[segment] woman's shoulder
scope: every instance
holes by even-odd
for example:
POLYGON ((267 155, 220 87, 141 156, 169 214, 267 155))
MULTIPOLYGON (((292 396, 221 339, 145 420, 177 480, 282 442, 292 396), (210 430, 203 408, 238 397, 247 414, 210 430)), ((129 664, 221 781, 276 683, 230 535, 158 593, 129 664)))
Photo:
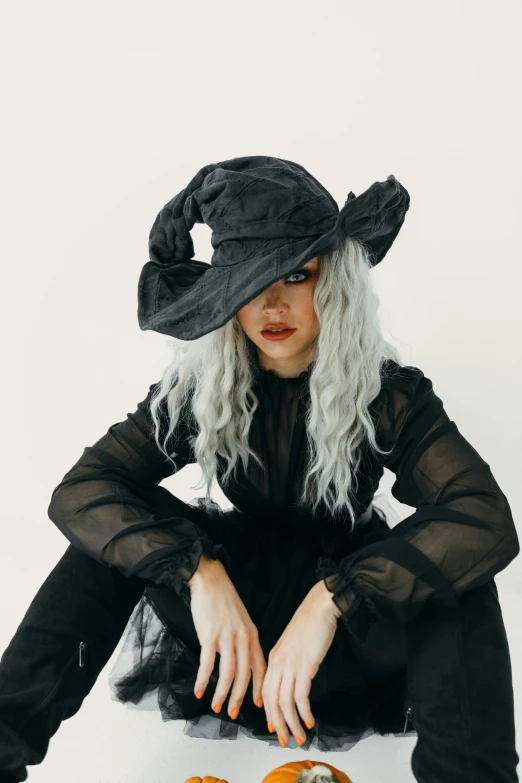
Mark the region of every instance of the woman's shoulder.
POLYGON ((417 366, 401 364, 392 359, 386 358, 381 366, 381 388, 385 390, 392 389, 406 393, 410 393, 414 392, 423 379, 430 382, 426 377, 422 369, 417 366))
POLYGON ((441 402, 435 395, 431 379, 425 375, 424 371, 417 366, 401 364, 391 359, 386 359, 381 366, 381 390, 372 405, 373 409, 381 413, 385 412, 384 421, 390 422, 402 416, 408 410, 415 409, 419 406, 423 407, 428 402, 432 403, 436 401, 440 406, 441 402))

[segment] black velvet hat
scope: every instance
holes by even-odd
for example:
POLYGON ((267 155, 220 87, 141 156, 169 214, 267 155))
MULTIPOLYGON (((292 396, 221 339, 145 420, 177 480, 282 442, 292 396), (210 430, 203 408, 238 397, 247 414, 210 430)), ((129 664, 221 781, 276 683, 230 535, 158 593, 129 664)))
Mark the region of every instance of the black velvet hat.
POLYGON ((151 330, 185 340, 194 340, 224 325, 246 304, 275 282, 296 272, 309 260, 339 248, 347 235, 366 245, 373 267, 383 259, 402 226, 409 203, 409 194, 392 174, 383 182, 376 182, 357 198, 351 190, 341 211, 324 186, 299 164, 280 158, 265 156, 244 156, 204 166, 186 186, 161 209, 152 227, 149 238, 149 261, 143 266, 138 283, 138 320, 141 330, 151 330), (194 259, 194 248, 190 232, 196 222, 205 223, 212 229, 211 243, 214 250, 210 264, 194 259))

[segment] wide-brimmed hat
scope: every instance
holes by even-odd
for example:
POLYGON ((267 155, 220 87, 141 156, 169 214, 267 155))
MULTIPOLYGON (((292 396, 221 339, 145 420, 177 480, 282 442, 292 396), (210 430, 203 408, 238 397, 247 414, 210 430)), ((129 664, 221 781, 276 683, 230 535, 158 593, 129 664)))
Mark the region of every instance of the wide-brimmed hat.
POLYGON ((348 235, 365 245, 373 267, 383 259, 399 232, 409 206, 409 194, 393 174, 383 182, 376 182, 357 198, 351 190, 341 211, 326 188, 302 166, 289 160, 267 156, 244 156, 204 166, 187 185, 162 208, 155 220, 149 236, 149 260, 142 269, 138 285, 138 320, 141 330, 151 330, 185 340, 196 339, 224 325, 245 305, 276 281, 294 273, 310 259, 339 249, 348 235), (194 260, 194 246, 190 232, 195 223, 205 223, 212 229, 211 242, 214 249, 210 263, 194 260))

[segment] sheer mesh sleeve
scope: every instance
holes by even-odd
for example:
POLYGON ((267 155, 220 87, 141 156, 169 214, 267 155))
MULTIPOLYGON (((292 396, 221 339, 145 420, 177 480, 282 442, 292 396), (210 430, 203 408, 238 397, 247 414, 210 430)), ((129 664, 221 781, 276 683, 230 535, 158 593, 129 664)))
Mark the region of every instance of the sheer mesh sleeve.
POLYGON ((390 613, 404 622, 416 617, 426 602, 435 601, 451 606, 458 605, 459 596, 466 591, 480 586, 506 567, 521 551, 509 504, 492 474, 489 466, 463 436, 444 410, 442 402, 433 391, 432 382, 416 367, 402 367, 400 375, 393 379, 383 398, 377 429, 384 441, 384 448, 394 450, 382 463, 397 475, 392 488, 392 495, 402 503, 416 508, 415 512, 395 526, 382 540, 362 548, 336 564, 324 557, 318 566, 317 577, 323 579, 340 611, 340 618, 352 634, 363 641, 371 624, 381 617, 390 617, 390 613))
MULTIPOLYGON (((172 586, 181 596, 184 585, 197 569, 202 552, 213 559, 220 558, 228 568, 229 560, 222 544, 217 544, 187 516, 188 506, 157 484, 186 465, 195 462, 186 418, 182 415, 169 443, 169 453, 175 448, 176 469, 158 448, 154 438, 154 427, 149 406, 156 384, 152 384, 146 397, 124 421, 112 425, 94 445, 85 448, 83 454, 53 491, 48 511, 49 517, 73 545, 103 565, 117 568, 126 576, 136 575, 150 582, 172 586)), ((159 438, 162 444, 166 430, 159 438)))

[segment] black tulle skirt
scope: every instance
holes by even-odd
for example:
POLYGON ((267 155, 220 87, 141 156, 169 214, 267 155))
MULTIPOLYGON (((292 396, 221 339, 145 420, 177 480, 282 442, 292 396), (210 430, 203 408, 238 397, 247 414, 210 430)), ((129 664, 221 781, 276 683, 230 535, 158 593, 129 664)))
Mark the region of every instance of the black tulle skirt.
MULTIPOLYGON (((195 698, 194 690, 201 650, 191 617, 189 591, 180 597, 172 588, 158 586, 146 588, 127 624, 118 656, 109 674, 110 698, 133 708, 159 710, 163 720, 185 720, 185 735, 208 739, 237 739, 240 732, 249 737, 279 746, 277 735, 268 731, 265 710, 254 705, 251 679, 237 718, 233 721, 228 714, 228 696, 218 715, 210 708, 219 676, 219 653, 216 657, 214 669, 202 699, 195 698)), ((296 526, 272 525, 260 531, 237 509, 223 510, 216 504, 205 513, 203 526, 215 540, 223 543, 231 562, 228 573, 257 629, 265 660, 309 590, 318 580, 318 565, 326 553, 320 539, 306 534, 296 526)), ((387 672, 388 658, 381 667, 367 668, 363 657, 354 650, 354 640, 341 621, 332 644, 312 681, 309 699, 315 723, 310 731, 301 723, 308 740, 299 748, 291 732, 288 747, 303 751, 312 748, 325 752, 348 750, 362 739, 374 734, 404 736, 415 734, 413 727, 405 723, 406 673, 404 656, 398 655, 396 665, 387 672)), ((350 536, 351 551, 380 539, 390 528, 388 521, 397 514, 385 501, 386 512, 374 500, 371 520, 350 536)), ((388 643, 376 653, 393 656, 388 643)))

